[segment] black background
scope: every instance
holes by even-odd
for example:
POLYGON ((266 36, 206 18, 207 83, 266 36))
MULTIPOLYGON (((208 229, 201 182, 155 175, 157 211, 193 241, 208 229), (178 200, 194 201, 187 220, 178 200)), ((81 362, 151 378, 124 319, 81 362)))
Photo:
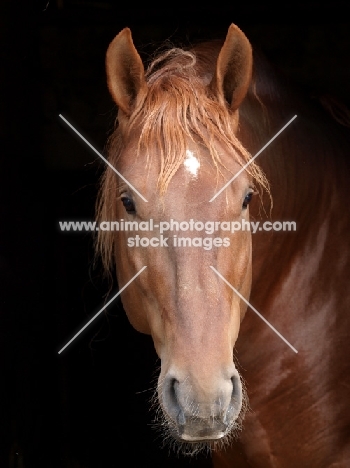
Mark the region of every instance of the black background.
MULTIPOLYGON (((161 448, 161 440, 151 428, 152 414, 148 411, 159 364, 150 338, 134 331, 127 321, 120 305, 114 304, 59 356, 58 351, 101 307, 106 300, 110 285, 102 278, 100 265, 93 267, 93 239, 89 233, 61 233, 58 228, 58 220, 88 220, 93 218, 98 182, 104 165, 85 144, 72 134, 57 115, 62 114, 76 126, 98 150, 102 152, 117 111, 108 94, 105 82, 104 57, 109 42, 126 25, 132 29, 135 43, 144 59, 165 39, 179 45, 224 36, 231 21, 238 24, 269 59, 309 95, 330 93, 349 105, 350 99, 350 25, 345 1, 334 1, 327 4, 308 1, 277 5, 267 2, 215 2, 208 6, 183 2, 137 4, 109 1, 5 1, 1 2, 1 119, 0 124, 1 150, 1 233, 0 256, 1 285, 0 364, 0 466, 14 468, 65 467, 80 468, 210 466, 204 457, 191 461, 161 448)), ((117 284, 111 284, 110 296, 117 291, 117 284)))

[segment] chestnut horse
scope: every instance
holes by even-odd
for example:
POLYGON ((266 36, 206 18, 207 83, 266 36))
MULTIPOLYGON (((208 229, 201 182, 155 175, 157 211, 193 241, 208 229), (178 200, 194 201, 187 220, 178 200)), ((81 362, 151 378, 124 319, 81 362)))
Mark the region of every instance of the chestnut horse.
POLYGON ((350 467, 350 337, 349 240, 350 220, 346 206, 349 180, 349 137, 345 131, 319 109, 306 105, 296 92, 283 83, 262 57, 254 53, 247 38, 237 26, 231 24, 225 41, 200 44, 188 50, 170 49, 154 60, 146 72, 128 29, 121 31, 108 47, 106 63, 109 90, 118 108, 117 126, 109 142, 109 160, 119 176, 109 167, 103 177, 98 208, 98 221, 133 221, 149 228, 136 233, 125 230, 99 232, 98 248, 108 269, 115 263, 119 286, 123 286, 142 269, 147 266, 122 293, 122 301, 129 320, 136 330, 151 335, 161 363, 157 392, 164 436, 184 445, 184 451, 193 453, 204 446, 211 450, 215 467, 350 467), (250 221, 296 221, 297 231, 225 230, 229 222, 244 224, 250 221), (248 307, 248 302, 298 350, 298 355, 248 307), (299 117, 275 139, 256 159, 252 158, 296 113, 299 117), (204 225, 214 221, 215 233, 193 228, 204 225), (178 226, 189 226, 192 219, 192 228, 183 234, 178 226), (180 246, 175 242, 185 235, 186 245, 180 246), (174 230, 161 231, 171 221, 174 230))

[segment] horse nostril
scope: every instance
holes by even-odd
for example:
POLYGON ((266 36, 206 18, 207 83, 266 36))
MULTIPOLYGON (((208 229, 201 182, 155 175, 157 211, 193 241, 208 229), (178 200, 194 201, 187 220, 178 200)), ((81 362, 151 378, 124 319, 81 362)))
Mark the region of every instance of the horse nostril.
POLYGON ((240 377, 236 375, 235 374, 232 378, 231 376, 232 388, 232 398, 235 399, 240 398, 242 390, 240 377))
POLYGON ((226 413, 224 417, 224 423, 229 424, 237 418, 242 408, 242 386, 240 378, 238 374, 236 374, 231 377, 232 390, 231 395, 231 400, 227 408, 226 413))
POLYGON ((170 377, 164 382, 163 391, 163 404, 168 414, 179 426, 183 426, 185 423, 185 418, 183 410, 182 410, 178 400, 178 393, 179 381, 175 378, 170 377))
POLYGON ((170 378, 169 383, 169 394, 170 398, 174 401, 177 399, 176 396, 176 386, 178 386, 178 380, 174 378, 170 378))

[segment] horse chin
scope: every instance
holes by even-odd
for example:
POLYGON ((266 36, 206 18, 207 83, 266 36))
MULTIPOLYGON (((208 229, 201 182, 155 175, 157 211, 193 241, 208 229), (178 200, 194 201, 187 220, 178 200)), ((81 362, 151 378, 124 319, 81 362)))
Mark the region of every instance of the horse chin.
POLYGON ((188 456, 195 456, 200 453, 210 454, 214 450, 222 449, 230 444, 233 440, 238 439, 240 433, 242 429, 242 423, 248 407, 246 393, 244 390, 243 395, 243 403, 239 415, 235 414, 229 424, 225 424, 213 421, 206 421, 194 418, 185 426, 176 422, 169 417, 160 406, 158 406, 157 415, 154 421, 154 427, 160 434, 163 440, 163 447, 168 447, 169 451, 188 456))
POLYGON ((214 428, 210 422, 206 424, 196 421, 192 421, 194 422, 189 424, 185 427, 178 427, 177 433, 177 437, 180 441, 188 443, 208 442, 209 443, 213 441, 219 440, 226 436, 230 429, 226 427, 218 428, 216 424, 214 428))
POLYGON ((174 451, 177 453, 187 456, 195 456, 200 453, 209 454, 214 450, 228 446, 232 440, 237 438, 241 428, 240 424, 235 423, 224 431, 212 431, 203 429, 200 433, 194 434, 187 433, 182 432, 182 428, 179 428, 170 422, 164 433, 164 425, 163 428, 163 445, 168 447, 170 451, 174 451))
POLYGON ((235 425, 241 409, 241 407, 235 409, 232 403, 228 410, 224 421, 218 419, 214 417, 204 419, 199 417, 192 417, 187 421, 185 425, 181 425, 178 420, 177 431, 182 441, 191 443, 206 442, 214 442, 225 438, 235 425))

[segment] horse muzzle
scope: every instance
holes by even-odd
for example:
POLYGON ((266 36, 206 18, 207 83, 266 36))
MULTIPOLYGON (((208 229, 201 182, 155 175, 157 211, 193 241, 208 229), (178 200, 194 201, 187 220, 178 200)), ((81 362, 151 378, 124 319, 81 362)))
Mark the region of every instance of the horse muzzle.
POLYGON ((242 408, 242 386, 238 372, 234 369, 228 378, 216 379, 211 382, 197 382, 189 377, 180 380, 174 377, 174 373, 168 372, 159 391, 159 395, 163 411, 171 433, 177 440, 193 443, 206 441, 210 442, 224 438, 233 428, 242 408))

